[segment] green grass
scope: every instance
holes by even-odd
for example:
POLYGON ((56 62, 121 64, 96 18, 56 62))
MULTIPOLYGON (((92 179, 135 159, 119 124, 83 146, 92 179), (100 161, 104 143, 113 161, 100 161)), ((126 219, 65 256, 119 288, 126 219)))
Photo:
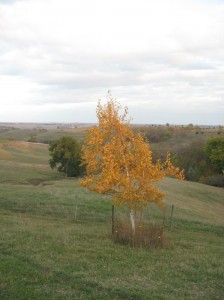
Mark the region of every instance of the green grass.
MULTIPOLYGON (((111 226, 111 197, 99 195, 82 188, 77 179, 66 179, 51 170, 48 165, 48 151, 45 145, 30 144, 28 148, 21 144, 5 145, 0 148, 2 156, 0 163, 0 299, 127 299, 224 299, 224 262, 223 258, 224 240, 224 190, 196 183, 182 182, 168 178, 159 184, 160 188, 166 192, 165 235, 168 242, 164 248, 154 249, 133 248, 113 243, 109 237, 111 226), (171 205, 175 205, 171 232, 169 229, 170 222, 171 205)), ((144 214, 145 221, 161 221, 162 214, 155 205, 150 205, 144 214)), ((126 213, 124 209, 115 209, 116 215, 122 215, 126 213)))

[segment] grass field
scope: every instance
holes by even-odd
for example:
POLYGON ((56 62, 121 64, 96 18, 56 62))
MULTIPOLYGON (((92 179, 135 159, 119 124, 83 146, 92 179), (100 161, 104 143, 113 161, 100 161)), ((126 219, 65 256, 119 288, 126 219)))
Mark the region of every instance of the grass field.
POLYGON ((76 139, 81 140, 84 136, 84 132, 86 131, 86 127, 82 128, 76 128, 54 129, 46 130, 48 129, 28 128, 13 128, 13 127, 1 132, 0 130, 0 140, 30 141, 34 141, 38 143, 48 143, 53 140, 57 139, 63 136, 71 136, 76 139))
MULTIPOLYGON (((165 247, 160 249, 138 249, 113 243, 109 237, 111 229, 111 197, 95 194, 81 187, 78 179, 66 179, 48 166, 48 150, 47 145, 5 140, 0 143, 0 299, 115 299, 119 300, 150 299, 224 299, 224 190, 191 182, 182 182, 169 178, 158 184, 166 194, 165 200, 166 206, 165 234, 167 242, 165 247), (171 232, 169 229, 171 208, 174 204, 174 214, 171 232)), ((162 220, 162 213, 155 206, 149 206, 145 213, 145 222, 162 220)), ((116 209, 116 215, 126 214, 124 209, 116 209)))

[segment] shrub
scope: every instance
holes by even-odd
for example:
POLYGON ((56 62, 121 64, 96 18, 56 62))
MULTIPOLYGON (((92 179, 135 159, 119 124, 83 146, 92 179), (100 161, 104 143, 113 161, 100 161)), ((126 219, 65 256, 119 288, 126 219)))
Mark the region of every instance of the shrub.
POLYGON ((49 162, 52 169, 57 168, 59 172, 63 172, 66 176, 71 177, 75 177, 81 175, 84 170, 84 168, 80 166, 81 160, 81 147, 79 143, 73 138, 71 137, 65 136, 63 137, 62 137, 57 140, 53 141, 49 144, 49 148, 50 156, 51 158, 49 162))
POLYGON ((207 163, 207 159, 206 155, 204 151, 204 146, 205 144, 203 140, 196 140, 198 141, 194 141, 188 145, 184 145, 184 147, 176 149, 177 150, 173 153, 172 153, 174 158, 173 160, 174 164, 175 164, 185 170, 185 177, 187 180, 194 181, 199 181, 200 177, 203 176, 207 176, 210 171, 209 164, 207 163))
POLYGON ((213 175, 205 178, 203 179, 203 183, 214 186, 219 187, 224 187, 224 175, 218 174, 217 175, 213 175))

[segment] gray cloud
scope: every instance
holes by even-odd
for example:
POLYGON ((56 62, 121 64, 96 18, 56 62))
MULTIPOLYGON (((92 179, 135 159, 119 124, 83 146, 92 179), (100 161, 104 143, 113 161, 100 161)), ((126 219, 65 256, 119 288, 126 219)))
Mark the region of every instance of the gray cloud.
MULTIPOLYGON (((224 94, 223 88, 224 72, 224 23, 223 19, 224 5, 210 2, 203 4, 199 1, 171 1, 170 5, 161 0, 156 4, 150 1, 133 1, 133 7, 127 2, 118 5, 118 1, 113 2, 110 7, 113 13, 119 8, 117 15, 113 19, 101 0, 97 0, 95 6, 86 0, 75 9, 73 1, 65 1, 55 0, 52 8, 52 2, 29 0, 3 5, 0 1, 0 77, 3 87, 0 91, 0 100, 2 109, 9 105, 18 105, 25 111, 34 107, 45 106, 46 111, 39 114, 40 118, 55 110, 55 122, 59 116, 58 107, 64 114, 64 119, 72 117, 68 110, 74 107, 74 120, 78 116, 77 105, 82 106, 86 111, 91 108, 86 103, 94 103, 110 89, 122 104, 129 105, 137 122, 142 121, 147 122, 147 116, 158 117, 157 123, 163 123, 162 116, 170 123, 180 122, 181 114, 183 122, 193 122, 198 114, 198 122, 224 123, 219 112, 223 112, 224 94), (86 3, 91 5, 95 15, 85 10, 86 3), (100 6, 103 11, 98 11, 100 6)), ((93 114, 89 111, 89 117, 93 114)))
POLYGON ((10 4, 17 1, 19 0, 0 0, 0 4, 10 4))

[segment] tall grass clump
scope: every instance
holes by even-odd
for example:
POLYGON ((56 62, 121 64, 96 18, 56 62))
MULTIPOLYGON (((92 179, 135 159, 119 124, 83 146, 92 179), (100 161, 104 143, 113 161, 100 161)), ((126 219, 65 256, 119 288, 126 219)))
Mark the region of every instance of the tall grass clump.
POLYGON ((152 224, 154 223, 143 224, 141 223, 137 224, 135 233, 133 234, 132 227, 131 229, 130 222, 127 221, 129 220, 123 220, 119 219, 118 221, 117 219, 114 227, 114 231, 112 234, 112 240, 116 243, 133 246, 133 247, 154 248, 159 248, 163 247, 166 243, 165 244, 164 233, 164 228, 162 224, 152 224))

